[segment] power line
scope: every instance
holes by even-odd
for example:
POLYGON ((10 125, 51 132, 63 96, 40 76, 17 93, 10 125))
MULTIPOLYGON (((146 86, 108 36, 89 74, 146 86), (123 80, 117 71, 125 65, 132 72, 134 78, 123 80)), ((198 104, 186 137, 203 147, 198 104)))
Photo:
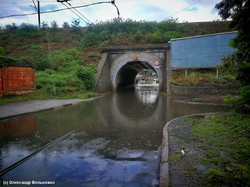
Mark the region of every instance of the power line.
POLYGON ((170 18, 175 15, 179 13, 193 5, 199 2, 200 1, 202 0, 197 0, 197 1, 193 3, 182 9, 169 16, 167 19, 170 18))
MULTIPOLYGON (((84 19, 72 10, 73 9, 69 7, 65 4, 64 3, 62 0, 61 2, 66 8, 67 6, 67 10, 68 9, 76 15, 88 25, 90 24, 84 19)), ((59 2, 59 1, 58 0, 58 2, 59 2)))
MULTIPOLYGON (((85 5, 78 6, 72 7, 75 8, 81 8, 95 5, 100 4, 111 3, 114 1, 107 1, 105 2, 98 2, 85 5)), ((35 15, 38 13, 30 13, 26 14, 16 14, 5 16, 1 16, 0 18, 4 18, 13 17, 24 16, 35 15)), ((57 12, 61 11, 68 10, 68 8, 63 8, 61 9, 53 10, 40 12, 40 14, 50 13, 57 12)), ((115 6, 118 10, 118 14, 119 12, 119 10, 117 6, 115 4, 115 6)), ((119 17, 119 14, 118 15, 119 17)))
POLYGON ((72 8, 77 12, 89 22, 90 25, 91 23, 91 21, 79 11, 75 8, 68 2, 66 3, 69 4, 71 7, 72 8))
MULTIPOLYGON (((0 18, 16 17, 21 16, 28 16, 35 15, 38 13, 31 13, 27 14, 16 14, 5 16, 1 16, 0 18)), ((105 1, 103 2, 99 2, 93 3, 86 5, 76 6, 72 8, 80 8, 96 5, 98 4, 111 3, 111 1, 105 1)), ((60 8, 62 9, 52 10, 40 12, 40 14, 44 14, 48 13, 57 12, 61 11, 68 10, 68 8, 60 8)))

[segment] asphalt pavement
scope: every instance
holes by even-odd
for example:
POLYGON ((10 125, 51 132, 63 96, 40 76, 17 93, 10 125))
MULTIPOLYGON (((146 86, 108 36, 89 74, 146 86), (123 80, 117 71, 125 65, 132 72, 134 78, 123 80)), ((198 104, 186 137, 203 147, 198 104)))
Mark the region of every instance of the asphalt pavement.
POLYGON ((90 98, 92 99, 79 99, 59 100, 55 99, 43 100, 38 100, 26 101, 22 102, 14 103, 3 105, 0 106, 0 120, 2 119, 6 119, 21 115, 38 112, 40 111, 58 108, 69 105, 72 105, 80 103, 87 101, 93 100, 95 98, 90 98))

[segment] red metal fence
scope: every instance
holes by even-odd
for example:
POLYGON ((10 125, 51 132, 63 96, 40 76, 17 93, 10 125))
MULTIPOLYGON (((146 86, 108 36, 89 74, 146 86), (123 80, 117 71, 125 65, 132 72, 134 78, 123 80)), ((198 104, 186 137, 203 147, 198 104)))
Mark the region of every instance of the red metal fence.
POLYGON ((35 72, 34 68, 30 67, 25 67, 18 66, 14 67, 4 67, 0 68, 0 97, 2 97, 5 95, 19 95, 29 93, 34 91, 35 89, 35 72))

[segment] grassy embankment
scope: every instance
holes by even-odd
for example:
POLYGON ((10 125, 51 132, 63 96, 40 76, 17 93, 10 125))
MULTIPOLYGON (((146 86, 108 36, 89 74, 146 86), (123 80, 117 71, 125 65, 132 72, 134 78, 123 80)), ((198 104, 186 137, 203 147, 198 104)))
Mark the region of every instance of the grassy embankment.
POLYGON ((237 113, 231 113, 227 114, 213 115, 209 117, 205 118, 186 118, 185 121, 189 123, 192 129, 192 137, 195 142, 196 146, 196 150, 204 156, 198 158, 198 162, 203 165, 207 168, 206 173, 205 179, 205 183, 209 186, 250 186, 250 135, 250 116, 248 115, 237 113))
POLYGON ((61 29, 56 22, 52 22, 50 26, 45 24, 41 30, 34 26, 25 24, 18 27, 12 24, 3 29, 0 29, 0 47, 3 49, 1 55, 10 58, 14 58, 17 64, 28 64, 34 66, 36 70, 36 93, 18 97, 6 97, 0 99, 0 103, 4 104, 10 102, 34 99, 61 98, 84 98, 86 94, 87 96, 96 95, 89 93, 93 91, 94 85, 94 78, 95 70, 101 57, 100 48, 106 47, 137 46, 143 46, 166 45, 168 40, 172 38, 182 37, 230 31, 228 27, 228 22, 181 23, 177 23, 174 19, 160 22, 148 22, 142 21, 138 22, 130 20, 121 20, 115 19, 111 21, 103 23, 99 23, 87 28, 81 28, 77 25, 64 23, 61 29))

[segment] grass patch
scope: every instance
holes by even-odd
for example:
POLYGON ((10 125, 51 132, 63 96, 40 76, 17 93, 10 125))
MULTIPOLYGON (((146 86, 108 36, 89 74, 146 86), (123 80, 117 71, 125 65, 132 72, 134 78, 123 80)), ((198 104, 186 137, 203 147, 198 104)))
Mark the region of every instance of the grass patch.
POLYGON ((204 157, 199 161, 202 163, 208 168, 206 175, 207 175, 207 183, 211 186, 231 184, 233 186, 250 186, 250 135, 250 116, 242 114, 236 113, 213 115, 209 117, 205 118, 189 118, 184 120, 192 126, 192 137, 199 145, 199 149, 204 150, 204 157))
POLYGON ((185 74, 184 70, 176 70, 173 72, 173 76, 171 81, 170 81, 172 85, 183 86, 238 86, 239 84, 236 80, 236 76, 228 73, 226 72, 221 72, 218 77, 216 76, 215 69, 209 69, 205 70, 201 69, 189 70, 189 72, 187 76, 185 76, 185 74))
POLYGON ((169 157, 169 161, 171 162, 175 162, 173 163, 178 162, 181 160, 181 155, 179 154, 175 154, 177 155, 173 155, 169 157))

